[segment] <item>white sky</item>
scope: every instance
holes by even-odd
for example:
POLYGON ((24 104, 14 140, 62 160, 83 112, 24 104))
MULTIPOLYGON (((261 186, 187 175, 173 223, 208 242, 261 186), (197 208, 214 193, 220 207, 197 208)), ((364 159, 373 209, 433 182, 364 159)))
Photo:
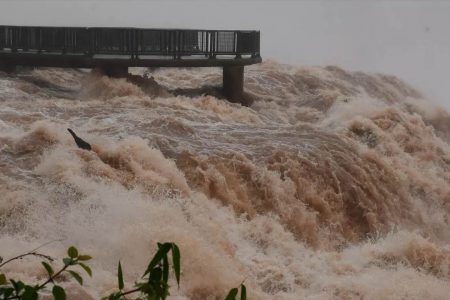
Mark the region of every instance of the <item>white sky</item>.
POLYGON ((387 73, 397 75, 421 90, 431 98, 450 109, 450 1, 346 1, 342 0, 328 1, 269 1, 249 0, 245 1, 193 0, 140 1, 130 0, 118 1, 96 0, 63 1, 33 0, 0 0, 0 22, 6 25, 125 26, 218 29, 260 29, 262 36, 262 58, 273 58, 281 62, 299 65, 337 65, 347 69, 387 73))

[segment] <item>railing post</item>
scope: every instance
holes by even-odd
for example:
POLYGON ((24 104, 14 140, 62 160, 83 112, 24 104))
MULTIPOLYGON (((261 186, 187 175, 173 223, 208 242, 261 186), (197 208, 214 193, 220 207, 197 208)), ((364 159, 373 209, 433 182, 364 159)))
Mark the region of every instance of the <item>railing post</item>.
POLYGON ((135 33, 136 38, 135 51, 136 51, 135 58, 138 59, 139 59, 140 49, 142 49, 143 32, 141 30, 137 30, 136 28, 135 33))
POLYGON ((216 41, 216 37, 215 33, 216 33, 215 31, 211 31, 209 32, 210 36, 210 40, 209 38, 210 46, 210 53, 209 58, 211 59, 215 58, 216 49, 215 45, 216 41))
POLYGON ((66 54, 67 52, 67 29, 65 28, 63 28, 62 33, 62 54, 66 54))
POLYGON ((238 50, 238 36, 239 32, 234 32, 234 45, 235 59, 239 59, 241 58, 241 54, 238 50))
POLYGON ((259 31, 254 31, 252 35, 252 58, 258 57, 259 55, 259 31))
POLYGON ((12 28, 12 36, 11 34, 12 38, 11 44, 12 48, 11 47, 12 51, 13 52, 17 52, 17 38, 18 40, 17 29, 19 28, 12 28))
POLYGON ((22 50, 24 51, 28 51, 28 31, 26 27, 21 29, 21 34, 22 50))
POLYGON ((89 28, 88 27, 89 35, 89 56, 93 56, 94 55, 95 47, 95 29, 89 28))
POLYGON ((183 36, 184 38, 184 32, 180 31, 177 31, 178 39, 177 55, 177 59, 181 59, 181 57, 184 47, 184 41, 183 36))
POLYGON ((176 59, 177 55, 177 37, 177 32, 173 30, 171 32, 171 39, 172 53, 173 59, 176 59))
POLYGON ((174 33, 174 59, 178 59, 179 58, 180 44, 180 39, 179 32, 177 29, 174 33))
POLYGON ((133 30, 124 30, 123 33, 123 37, 122 44, 125 43, 126 45, 127 46, 123 48, 127 50, 126 51, 122 51, 122 54, 128 54, 131 60, 134 60, 134 56, 135 54, 134 49, 135 51, 134 42, 135 42, 134 38, 134 34, 133 30))
POLYGON ((216 58, 217 48, 217 31, 214 31, 213 38, 213 58, 216 58))
POLYGON ((38 53, 41 54, 42 52, 43 36, 42 32, 42 28, 39 28, 38 33, 38 53))
POLYGON ((0 50, 3 50, 4 48, 4 27, 0 26, 0 50))

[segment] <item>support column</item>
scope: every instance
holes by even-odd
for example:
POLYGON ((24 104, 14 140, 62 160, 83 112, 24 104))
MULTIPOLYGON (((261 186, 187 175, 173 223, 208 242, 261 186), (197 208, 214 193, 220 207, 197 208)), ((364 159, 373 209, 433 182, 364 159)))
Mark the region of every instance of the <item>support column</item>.
POLYGON ((98 68, 102 73, 110 77, 114 77, 118 78, 127 77, 128 75, 128 67, 126 66, 105 66, 98 68))
POLYGON ((243 105, 247 105, 247 104, 244 98, 244 93, 243 89, 244 81, 244 66, 223 66, 223 92, 227 99, 235 103, 240 103, 243 105))
POLYGON ((10 64, 3 62, 0 61, 0 71, 2 71, 6 73, 13 73, 15 71, 16 67, 15 65, 10 64))

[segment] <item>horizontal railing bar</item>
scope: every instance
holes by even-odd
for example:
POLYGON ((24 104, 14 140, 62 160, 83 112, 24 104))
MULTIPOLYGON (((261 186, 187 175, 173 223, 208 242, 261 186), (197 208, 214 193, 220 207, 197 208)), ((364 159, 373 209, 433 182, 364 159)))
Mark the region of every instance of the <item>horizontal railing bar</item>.
POLYGON ((69 26, 44 26, 12 25, 0 25, 0 27, 4 27, 27 28, 53 28, 58 29, 62 28, 73 29, 126 29, 151 30, 164 31, 209 31, 232 32, 259 32, 259 30, 241 30, 219 29, 206 29, 184 28, 153 28, 131 27, 110 27, 88 26, 73 26, 75 27, 69 26))

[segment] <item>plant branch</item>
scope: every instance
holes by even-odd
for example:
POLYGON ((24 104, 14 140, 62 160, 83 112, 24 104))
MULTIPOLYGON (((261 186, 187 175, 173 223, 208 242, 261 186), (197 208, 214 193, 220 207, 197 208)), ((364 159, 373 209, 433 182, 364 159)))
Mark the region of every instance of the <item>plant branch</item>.
POLYGON ((7 260, 4 262, 0 264, 0 268, 9 263, 15 260, 21 259, 27 256, 35 256, 40 257, 46 259, 50 261, 54 261, 55 260, 51 257, 47 255, 33 251, 31 252, 25 253, 12 258, 7 260))
POLYGON ((64 265, 64 267, 60 270, 51 276, 42 284, 37 287, 38 291, 39 290, 46 286, 48 283, 53 282, 54 278, 55 279, 70 266, 68 265, 64 265))
POLYGON ((140 288, 137 288, 135 289, 121 293, 120 296, 124 296, 127 295, 140 291, 140 288))

